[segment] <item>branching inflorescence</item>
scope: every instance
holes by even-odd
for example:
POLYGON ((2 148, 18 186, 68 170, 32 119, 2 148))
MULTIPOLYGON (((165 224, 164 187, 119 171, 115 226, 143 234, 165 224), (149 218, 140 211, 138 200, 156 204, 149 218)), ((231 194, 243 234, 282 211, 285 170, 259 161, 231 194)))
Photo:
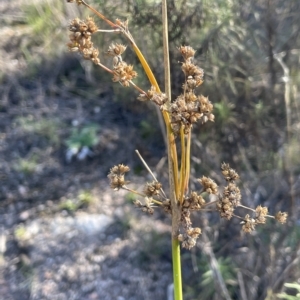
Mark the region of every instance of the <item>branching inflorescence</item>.
POLYGON ((174 177, 174 185, 175 203, 165 192, 162 185, 154 176, 144 161, 143 162, 153 176, 153 181, 145 184, 143 191, 139 192, 131 189, 127 186, 129 182, 125 180, 125 174, 129 171, 129 167, 121 164, 113 167, 108 175, 111 188, 115 190, 124 189, 140 196, 144 200, 135 200, 133 204, 144 212, 152 215, 155 208, 160 208, 172 216, 175 205, 178 210, 178 230, 175 237, 180 241, 183 247, 190 249, 196 245, 196 241, 201 233, 201 229, 193 226, 191 219, 191 212, 200 211, 217 211, 221 218, 229 220, 233 217, 240 218, 243 232, 252 232, 257 225, 266 223, 266 218, 272 218, 281 223, 286 223, 287 213, 279 212, 274 216, 268 215, 268 209, 259 205, 256 209, 246 207, 241 204, 241 193, 236 183, 239 178, 237 172, 224 162, 221 166, 221 171, 227 184, 221 193, 218 186, 211 178, 203 176, 197 180, 203 188, 199 191, 189 191, 190 159, 191 132, 193 125, 198 122, 203 123, 214 120, 213 105, 206 96, 195 94, 196 88, 203 84, 204 70, 194 64, 195 49, 188 46, 180 46, 178 50, 183 57, 182 70, 185 76, 185 80, 182 86, 182 93, 173 101, 160 91, 152 72, 128 30, 128 21, 123 22, 117 19, 115 24, 82 0, 68 0, 68 2, 75 2, 79 5, 85 5, 110 26, 112 30, 103 30, 103 32, 122 33, 135 51, 151 83, 151 88, 146 92, 131 81, 137 76, 137 72, 133 70, 133 66, 128 64, 123 60, 122 56, 126 49, 124 45, 113 42, 105 53, 113 58, 112 68, 100 64, 99 50, 93 47, 92 36, 101 31, 90 16, 84 21, 77 18, 71 21, 69 27, 70 33, 70 41, 67 45, 70 51, 78 53, 113 75, 112 80, 121 84, 125 87, 131 86, 139 91, 138 100, 152 102, 159 107, 162 113, 168 133, 168 141, 170 149, 172 173, 174 177), (180 138, 181 153, 179 170, 178 161, 175 139, 180 138), (238 206, 250 212, 243 217, 236 215, 235 210, 238 206), (215 195, 216 200, 212 201, 205 200, 209 194, 215 195))

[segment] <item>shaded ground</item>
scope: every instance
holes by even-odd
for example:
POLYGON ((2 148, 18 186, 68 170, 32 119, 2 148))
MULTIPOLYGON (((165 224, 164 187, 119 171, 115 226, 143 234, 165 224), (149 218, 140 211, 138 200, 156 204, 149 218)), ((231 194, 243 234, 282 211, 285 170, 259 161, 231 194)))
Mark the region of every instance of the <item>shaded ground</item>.
POLYGON ((161 222, 155 222, 155 233, 151 228, 154 224, 147 218, 136 219, 130 207, 124 204, 122 197, 113 197, 107 192, 103 192, 98 199, 100 203, 93 213, 77 212, 71 216, 65 212, 53 213, 46 215, 36 214, 22 226, 24 233, 16 239, 8 235, 7 248, 5 255, 5 270, 1 290, 3 299, 160 299, 166 299, 167 286, 171 283, 171 265, 168 253, 168 244, 169 228, 164 226, 161 222), (159 246, 166 250, 152 251, 152 255, 147 252, 149 246, 154 248, 159 246), (154 234, 158 240, 155 246, 150 246, 154 234), (165 259, 161 259, 165 255, 165 259))

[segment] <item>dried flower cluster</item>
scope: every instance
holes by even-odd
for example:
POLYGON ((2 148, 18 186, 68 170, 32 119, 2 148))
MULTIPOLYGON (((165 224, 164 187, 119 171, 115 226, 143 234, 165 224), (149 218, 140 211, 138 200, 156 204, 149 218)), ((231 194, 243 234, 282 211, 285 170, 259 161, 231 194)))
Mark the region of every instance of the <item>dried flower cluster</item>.
POLYGON ((275 218, 278 222, 282 224, 286 223, 286 222, 288 215, 286 212, 283 212, 279 211, 275 216, 275 218))
POLYGON ((120 164, 111 168, 108 178, 110 179, 110 187, 115 190, 118 190, 128 183, 128 181, 125 181, 125 173, 129 172, 130 170, 130 168, 129 167, 122 164, 120 164))
POLYGON ((178 238, 182 243, 182 247, 189 249, 190 249, 196 245, 196 241, 199 236, 201 233, 201 229, 197 227, 193 228, 192 223, 190 217, 191 211, 199 211, 204 206, 205 202, 205 201, 201 195, 194 191, 192 191, 189 196, 185 197, 183 202, 182 207, 181 221, 184 232, 184 233, 179 235, 178 238))
POLYGON ((255 230, 255 226, 259 224, 265 224, 267 218, 265 217, 274 218, 281 223, 285 223, 287 218, 287 213, 278 212, 274 217, 268 215, 268 207, 257 206, 255 210, 245 207, 240 204, 241 196, 240 190, 236 185, 234 181, 240 178, 237 173, 234 169, 230 168, 229 164, 222 163, 221 167, 222 173, 225 179, 228 183, 224 190, 222 195, 220 195, 216 207, 219 212, 220 216, 228 220, 234 216, 234 209, 239 206, 247 209, 253 212, 254 216, 252 217, 248 214, 246 214, 241 223, 243 225, 242 228, 243 231, 249 233, 255 230))
POLYGON ((172 102, 170 110, 171 116, 171 123, 173 131, 177 135, 182 127, 185 134, 189 133, 193 124, 200 120, 204 123, 209 120, 214 122, 214 115, 212 114, 213 106, 211 102, 207 98, 202 95, 198 96, 195 95, 195 88, 201 85, 203 82, 204 71, 193 63, 195 51, 192 47, 186 46, 181 46, 179 49, 185 61, 182 65, 182 69, 185 75, 186 80, 183 85, 183 94, 177 97, 174 102, 172 102))
POLYGON ((93 33, 97 32, 98 28, 94 21, 90 16, 84 21, 77 18, 74 19, 70 22, 69 29, 72 33, 69 35, 70 41, 67 45, 70 51, 75 52, 79 52, 85 59, 90 60, 96 64, 100 64, 100 59, 98 58, 99 54, 99 50, 93 46, 91 39, 93 33))
POLYGON ((126 50, 126 46, 125 46, 121 44, 116 44, 112 43, 106 52, 106 54, 113 57, 113 82, 119 82, 124 86, 128 87, 130 82, 133 78, 137 77, 137 72, 133 70, 133 66, 132 65, 128 65, 127 63, 123 61, 121 56, 124 52, 126 50))
POLYGON ((178 240, 182 243, 182 247, 189 249, 193 248, 196 244, 196 241, 199 236, 201 233, 201 229, 197 227, 194 228, 190 227, 191 228, 187 229, 185 233, 178 236, 178 240))
POLYGON ((237 173, 234 169, 230 168, 229 164, 223 163, 222 162, 221 167, 222 173, 224 177, 225 180, 231 182, 239 179, 239 175, 237 173))
POLYGON ((148 92, 144 94, 140 94, 138 98, 138 100, 142 101, 146 101, 149 100, 155 104, 159 106, 160 110, 162 110, 162 111, 167 109, 165 105, 165 104, 168 100, 168 99, 165 93, 159 92, 157 92, 155 87, 153 85, 149 91, 148 89, 148 92))
POLYGON ((162 188, 162 184, 161 183, 157 181, 153 181, 152 183, 147 183, 145 187, 144 188, 144 192, 147 197, 149 197, 158 196, 160 193, 160 189, 162 188))
POLYGON ((202 178, 197 180, 203 187, 203 190, 209 194, 217 194, 218 192, 218 187, 216 183, 210 178, 203 176, 202 178))
MULTIPOLYGON (((201 194, 211 194, 218 195, 218 201, 217 199, 216 209, 219 213, 221 217, 228 220, 234 217, 242 219, 242 230, 247 233, 253 232, 256 225, 265 223, 267 217, 274 218, 281 223, 285 223, 287 218, 287 213, 283 212, 279 212, 274 216, 269 216, 267 207, 257 206, 256 210, 245 207, 240 204, 241 194, 239 189, 234 182, 239 176, 236 171, 227 164, 223 163, 221 166, 222 173, 227 183, 222 194, 218 194, 218 185, 210 178, 204 176, 196 180, 203 186, 200 192, 192 191, 184 197, 181 206, 181 213, 180 224, 182 229, 182 233, 178 235, 178 239, 184 248, 190 249, 196 245, 197 239, 201 233, 201 229, 193 226, 191 219, 191 212, 196 211, 200 211, 216 202, 206 202, 201 194), (244 218, 234 215, 234 209, 239 206, 249 210, 254 214, 253 218, 247 213, 244 218)), ((150 183, 146 183, 142 194, 135 192, 144 197, 144 204, 139 200, 134 200, 134 205, 142 211, 151 215, 154 213, 154 204, 158 204, 167 214, 172 214, 171 200, 167 199, 163 190, 161 183, 155 180, 150 183)), ((124 177, 125 173, 129 171, 129 167, 119 164, 111 169, 108 176, 111 182, 110 186, 115 190, 122 188, 129 190, 125 185, 127 183, 124 177)))
POLYGON ((181 127, 186 135, 189 133, 193 124, 200 120, 204 123, 209 120, 214 122, 214 115, 212 114, 213 106, 211 102, 207 98, 202 95, 198 96, 195 93, 195 88, 201 85, 203 82, 204 71, 193 63, 195 51, 192 47, 186 46, 182 46, 178 48, 184 59, 182 67, 186 79, 183 85, 183 93, 174 100, 169 108, 165 105, 168 99, 164 93, 157 92, 156 88, 152 86, 148 92, 144 94, 140 94, 138 98, 141 101, 145 101, 149 100, 159 106, 160 110, 169 111, 171 118, 171 123, 172 129, 175 135, 179 134, 181 127))
POLYGON ((225 179, 228 183, 228 184, 224 189, 222 196, 219 196, 219 200, 217 203, 217 210, 218 210, 221 217, 222 218, 224 218, 228 220, 232 218, 235 207, 236 207, 240 204, 241 196, 239 188, 238 188, 234 182, 236 180, 240 177, 238 175, 233 168, 232 170, 228 164, 223 163, 221 166, 222 173, 225 179))

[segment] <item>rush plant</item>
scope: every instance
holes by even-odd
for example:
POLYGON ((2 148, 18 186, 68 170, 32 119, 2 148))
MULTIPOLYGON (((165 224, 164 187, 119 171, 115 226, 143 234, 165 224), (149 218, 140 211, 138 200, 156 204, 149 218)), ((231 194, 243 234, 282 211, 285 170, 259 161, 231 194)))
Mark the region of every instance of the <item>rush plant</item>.
POLYGON ((134 205, 146 213, 152 215, 155 209, 161 208, 165 213, 170 215, 172 220, 172 249, 174 292, 175 300, 182 300, 182 289, 180 251, 180 245, 185 248, 190 249, 196 245, 197 239, 201 233, 201 229, 192 225, 191 212, 198 212, 217 211, 221 218, 229 220, 234 217, 241 219, 241 229, 248 233, 254 230, 257 225, 264 224, 267 218, 272 218, 281 223, 286 223, 287 213, 279 211, 275 216, 269 215, 267 207, 258 206, 254 209, 241 205, 241 194, 236 182, 239 178, 237 172, 226 163, 221 164, 221 169, 226 185, 222 192, 211 178, 203 176, 197 180, 202 187, 200 191, 190 190, 189 183, 191 167, 190 160, 190 152, 192 140, 192 130, 195 123, 214 122, 213 105, 207 97, 197 94, 197 89, 203 82, 204 72, 194 61, 195 50, 189 46, 180 46, 178 50, 183 58, 182 69, 185 79, 182 85, 182 93, 175 99, 171 99, 171 87, 168 41, 167 9, 166 0, 162 0, 162 11, 164 51, 165 86, 162 92, 151 69, 136 43, 128 28, 128 20, 122 21, 118 19, 114 22, 110 20, 83 0, 68 0, 68 2, 75 2, 86 7, 108 25, 109 29, 99 29, 93 18, 89 17, 85 20, 75 19, 69 23, 70 40, 67 46, 71 52, 78 52, 83 58, 91 61, 97 66, 110 73, 114 82, 118 82, 125 87, 132 87, 139 92, 138 100, 151 102, 159 108, 165 125, 166 131, 168 162, 169 186, 168 192, 157 179, 137 150, 139 157, 153 178, 152 182, 146 183, 143 192, 139 192, 128 187, 128 182, 125 178, 125 174, 131 169, 127 166, 122 164, 112 167, 108 176, 111 188, 115 190, 124 189, 139 196, 141 200, 135 200, 134 205), (92 42, 92 37, 103 32, 108 32, 114 34, 122 34, 136 54, 150 82, 150 87, 147 92, 132 81, 138 75, 131 65, 124 61, 122 56, 127 47, 122 44, 113 43, 106 49, 106 54, 112 57, 112 66, 103 65, 99 58, 99 51, 92 42), (236 215, 234 210, 238 207, 242 207, 248 212, 243 216, 236 215), (216 200, 210 202, 207 195, 214 194, 216 200))

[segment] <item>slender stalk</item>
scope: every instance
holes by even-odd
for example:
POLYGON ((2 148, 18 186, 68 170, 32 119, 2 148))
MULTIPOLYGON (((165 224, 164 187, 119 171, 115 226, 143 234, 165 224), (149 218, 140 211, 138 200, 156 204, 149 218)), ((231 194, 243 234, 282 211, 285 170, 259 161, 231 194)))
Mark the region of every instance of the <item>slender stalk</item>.
POLYGON ((185 192, 187 192, 189 185, 190 167, 190 161, 191 139, 191 130, 188 134, 187 138, 186 149, 186 167, 185 186, 185 192))
POLYGON ((112 27, 114 28, 117 27, 116 24, 115 24, 108 19, 102 14, 88 4, 84 1, 82 1, 83 6, 84 5, 88 8, 99 17, 112 27))
MULTIPOLYGON (((146 162, 141 155, 138 150, 135 150, 135 151, 144 165, 145 167, 148 171, 152 177, 157 183, 158 181, 153 173, 146 162)), ((164 197, 165 199, 166 197, 166 195, 162 188, 160 190, 164 197)))
POLYGON ((184 186, 185 182, 186 168, 186 154, 185 149, 186 151, 185 142, 184 132, 184 128, 182 125, 180 129, 181 145, 181 161, 180 178, 179 183, 180 189, 179 202, 182 203, 183 201, 184 191, 185 187, 184 186))
MULTIPOLYGON (((170 127, 171 127, 169 118, 168 114, 167 126, 168 142, 168 162, 169 174, 170 194, 170 198, 172 209, 172 253, 173 271, 174 293, 174 300, 182 300, 182 284, 180 252, 180 247, 178 239, 179 231, 179 226, 181 217, 181 213, 180 206, 178 202, 178 180, 177 176, 178 168, 176 148, 175 139, 170 127)), ((168 34, 167 5, 167 0, 162 0, 162 10, 163 32, 164 63, 165 75, 165 88, 166 94, 168 98, 168 104, 171 105, 171 90, 170 67, 169 57, 168 34)))
POLYGON ((155 181, 158 182, 158 181, 148 165, 141 155, 138 150, 135 150, 135 151, 144 165, 147 170, 155 181))
POLYGON ((174 293, 174 299, 177 300, 181 300, 183 299, 182 292, 182 287, 181 268, 180 249, 180 245, 178 239, 176 239, 172 238, 172 255, 173 269, 173 273, 174 293))
MULTIPOLYGON (((176 197, 178 197, 179 188, 178 187, 178 167, 177 152, 175 140, 174 135, 172 132, 170 124, 170 118, 168 112, 164 111, 163 110, 163 115, 164 119, 167 129, 168 144, 170 147, 173 169, 174 177, 174 181, 176 197)), ((143 55, 135 43, 132 46, 141 63, 146 74, 151 84, 156 88, 157 92, 160 92, 160 89, 152 71, 148 64, 143 55)), ((170 94, 169 96, 166 89, 166 93, 168 97, 168 98, 170 102, 170 94)))
MULTIPOLYGON (((132 189, 131 189, 124 185, 122 188, 123 189, 129 192, 131 192, 135 194, 144 197, 142 198, 146 197, 146 195, 142 193, 136 191, 132 189)), ((162 205, 162 202, 158 200, 152 198, 152 202, 159 205, 162 205)))

